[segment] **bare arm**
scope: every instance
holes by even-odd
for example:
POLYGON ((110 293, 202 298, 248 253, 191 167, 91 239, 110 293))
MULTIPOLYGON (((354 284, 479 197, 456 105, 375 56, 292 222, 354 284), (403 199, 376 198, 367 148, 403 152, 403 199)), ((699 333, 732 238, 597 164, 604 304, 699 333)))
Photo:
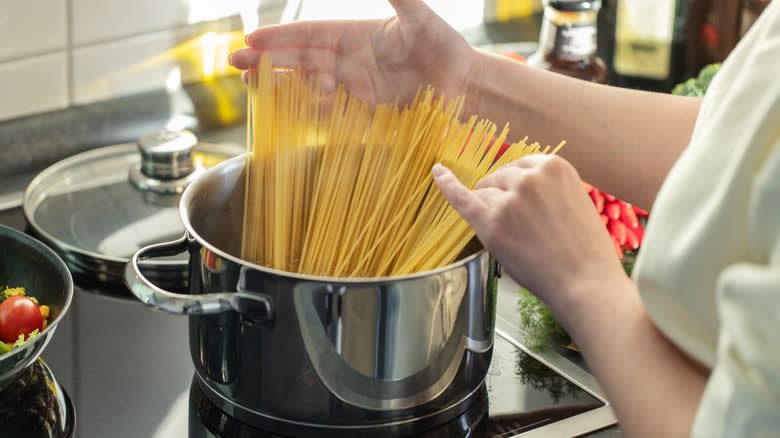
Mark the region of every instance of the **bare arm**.
POLYGON ((530 155, 485 177, 473 192, 460 184, 452 173, 439 166, 434 167, 436 183, 452 205, 472 226, 483 243, 502 264, 507 273, 545 302, 577 344, 609 399, 627 436, 636 437, 676 437, 689 435, 708 373, 678 349, 656 328, 647 315, 635 286, 625 274, 601 222, 581 186, 579 176, 570 163, 556 156, 530 155))
POLYGON ((685 437, 689 436, 709 372, 677 348, 658 330, 647 315, 634 284, 623 274, 613 279, 579 278, 580 286, 565 298, 551 304, 551 308, 581 350, 592 371, 607 395, 626 435, 633 437, 685 437))
POLYGON ((568 145, 561 150, 561 155, 571 162, 586 181, 644 208, 649 209, 665 176, 683 149, 688 145, 699 108, 699 99, 594 84, 539 70, 493 54, 479 52, 478 59, 472 70, 473 79, 469 82, 468 96, 473 100, 468 104, 471 110, 500 124, 510 122, 510 133, 554 145, 565 139, 568 145))
POLYGON ((465 115, 477 114, 501 125, 510 121, 511 131, 519 137, 526 135, 545 144, 556 144, 562 140, 569 141, 561 154, 573 163, 586 181, 647 209, 652 204, 661 182, 675 160, 688 143, 699 106, 699 100, 597 85, 538 70, 505 57, 476 50, 420 0, 389 0, 399 15, 388 19, 356 21, 302 22, 260 28, 247 38, 249 46, 232 54, 231 64, 243 70, 255 65, 261 51, 273 52, 275 65, 291 66, 318 73, 326 84, 344 83, 350 92, 370 103, 391 102, 400 97, 402 103, 410 102, 420 84, 429 84, 449 96, 466 95, 465 115))

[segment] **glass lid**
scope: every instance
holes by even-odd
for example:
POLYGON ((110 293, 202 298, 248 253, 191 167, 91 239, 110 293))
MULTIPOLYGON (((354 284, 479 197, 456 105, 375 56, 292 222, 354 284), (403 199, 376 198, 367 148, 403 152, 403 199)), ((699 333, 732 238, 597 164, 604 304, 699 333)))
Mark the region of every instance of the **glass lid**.
MULTIPOLYGON (((136 250, 149 245, 173 240, 183 235, 184 227, 179 216, 178 203, 184 188, 207 168, 229 158, 244 153, 244 148, 234 144, 199 143, 191 132, 157 131, 143 137, 136 142, 103 147, 69 157, 44 170, 29 185, 25 193, 24 212, 32 231, 60 252, 74 273, 92 273, 102 277, 121 278, 124 265, 136 250)), ((186 268, 186 255, 154 260, 159 268, 167 271, 186 268)), ((147 263, 147 268, 155 268, 147 263)))

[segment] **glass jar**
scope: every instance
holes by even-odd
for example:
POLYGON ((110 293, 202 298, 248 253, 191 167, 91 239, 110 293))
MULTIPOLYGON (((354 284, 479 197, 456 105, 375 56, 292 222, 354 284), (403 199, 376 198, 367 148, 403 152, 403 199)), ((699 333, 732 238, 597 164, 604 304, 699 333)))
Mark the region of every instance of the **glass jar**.
POLYGON ((607 75, 607 70, 605 64, 597 54, 597 23, 598 13, 601 6, 601 0, 544 0, 544 17, 541 29, 538 50, 527 59, 527 64, 540 68, 591 82, 604 83, 607 75))

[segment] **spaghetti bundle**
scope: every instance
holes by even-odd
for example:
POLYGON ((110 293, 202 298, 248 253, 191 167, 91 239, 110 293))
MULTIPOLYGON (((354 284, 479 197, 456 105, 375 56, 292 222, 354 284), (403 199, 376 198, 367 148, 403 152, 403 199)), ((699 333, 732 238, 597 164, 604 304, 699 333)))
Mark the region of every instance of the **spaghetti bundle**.
POLYGON ((450 168, 466 186, 473 187, 479 179, 501 166, 530 153, 555 153, 562 143, 553 151, 525 140, 505 146, 508 126, 499 131, 494 123, 476 116, 460 121, 463 97, 446 102, 443 96, 436 98, 433 87, 421 88, 410 105, 400 108, 396 105, 382 104, 372 107, 338 87, 334 93, 324 93, 317 83, 297 70, 274 70, 270 54, 261 55, 257 70, 250 72, 248 106, 248 158, 241 258, 257 264, 285 271, 332 277, 372 277, 412 273, 432 269, 453 262, 475 235, 470 227, 449 205, 434 183, 431 174, 432 165, 439 162, 450 168))

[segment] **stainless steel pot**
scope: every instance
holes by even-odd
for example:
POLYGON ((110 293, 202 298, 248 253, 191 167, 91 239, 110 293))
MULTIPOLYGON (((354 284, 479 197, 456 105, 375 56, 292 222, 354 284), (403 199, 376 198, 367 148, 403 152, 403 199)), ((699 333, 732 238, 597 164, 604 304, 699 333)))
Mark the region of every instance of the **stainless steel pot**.
POLYGON ((428 272, 394 277, 353 279, 317 277, 273 270, 239 259, 243 210, 245 155, 221 163, 197 178, 183 193, 179 209, 186 231, 183 237, 172 242, 147 246, 134 253, 125 270, 125 280, 130 290, 147 305, 170 312, 190 315, 190 347, 197 378, 207 397, 229 414, 251 424, 288 434, 308 427, 320 437, 327 431, 340 436, 348 432, 384 431, 391 435, 451 420, 469 406, 484 381, 492 351, 498 268, 477 242, 454 264, 428 272), (139 260, 188 252, 190 294, 176 294, 163 290, 145 278, 139 268, 139 260))

